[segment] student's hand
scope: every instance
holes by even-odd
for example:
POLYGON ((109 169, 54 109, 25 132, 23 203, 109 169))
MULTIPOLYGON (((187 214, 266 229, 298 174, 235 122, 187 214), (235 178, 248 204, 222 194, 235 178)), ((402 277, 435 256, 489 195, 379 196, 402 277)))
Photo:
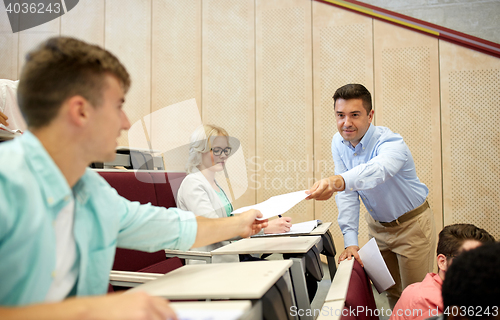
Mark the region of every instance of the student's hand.
POLYGON ((292 226, 291 222, 292 218, 290 217, 283 217, 269 221, 268 226, 268 227, 264 229, 264 233, 268 234, 277 233, 282 233, 290 231, 290 227, 292 226))
POLYGON ((305 193, 310 194, 306 199, 307 200, 313 199, 318 200, 326 200, 330 199, 334 192, 341 191, 345 190, 345 183, 343 177, 339 175, 338 175, 322 179, 315 182, 313 186, 305 193))
POLYGON ((240 220, 240 224, 241 228, 238 230, 241 230, 240 237, 244 238, 248 237, 257 233, 263 228, 268 226, 268 219, 262 220, 257 220, 257 218, 261 218, 263 214, 259 211, 253 209, 242 213, 237 216, 240 220))
POLYGON ((6 126, 8 126, 9 125, 7 121, 8 119, 8 118, 5 114, 0 111, 0 124, 2 124, 6 126))
MULTIPOLYGON (((163 298, 151 296, 143 292, 136 292, 134 293, 118 293, 110 294, 102 297, 92 298, 96 301, 89 301, 88 306, 88 311, 86 319, 99 319, 108 320, 121 319, 128 320, 139 319, 164 320, 168 319, 174 320, 178 319, 173 310, 169 305, 167 300, 163 298)), ((74 300, 77 301, 79 297, 74 300)))
POLYGON ((359 246, 350 246, 346 248, 345 249, 341 254, 340 254, 338 263, 339 263, 347 258, 349 260, 351 260, 353 256, 358 262, 359 262, 362 267, 364 266, 358 253, 359 249, 360 250, 359 246))
POLYGON ((44 303, 31 305, 23 307, 8 308, 0 307, 0 319, 5 320, 31 319, 46 320, 117 320, 177 320, 175 313, 169 305, 167 300, 159 297, 154 297, 142 292, 134 293, 114 293, 103 296, 70 298, 58 303, 44 303))

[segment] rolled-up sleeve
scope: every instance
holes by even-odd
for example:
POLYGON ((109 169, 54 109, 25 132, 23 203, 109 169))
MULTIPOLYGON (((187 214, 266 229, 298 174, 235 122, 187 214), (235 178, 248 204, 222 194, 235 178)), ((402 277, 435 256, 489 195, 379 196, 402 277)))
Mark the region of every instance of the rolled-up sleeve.
POLYGON ((121 218, 121 223, 117 245, 118 247, 152 252, 164 249, 189 250, 195 242, 197 231, 197 223, 195 215, 191 212, 173 208, 156 207, 149 204, 142 205, 137 202, 131 202, 117 195, 121 200, 121 205, 125 207, 124 214, 121 218))
POLYGON ((343 178, 345 182, 345 190, 348 192, 371 189, 391 178, 399 172, 408 159, 408 150, 406 147, 402 138, 399 136, 380 145, 376 152, 379 154, 366 163, 358 165, 347 171, 340 174, 343 178))
MULTIPOLYGON (((346 191, 340 192, 335 196, 335 199, 339 213, 338 218, 338 223, 344 237, 344 247, 358 245, 359 208, 360 204, 359 196, 357 192, 350 192, 346 187, 346 191)), ((332 143, 332 154, 335 165, 335 175, 342 175, 348 172, 347 168, 340 155, 340 151, 336 147, 335 143, 332 143)))
POLYGON ((343 235, 344 239, 344 247, 353 246, 357 246, 358 244, 359 211, 360 206, 360 202, 359 197, 357 192, 345 193, 347 192, 339 192, 335 198, 337 205, 339 213, 338 218, 338 223, 343 235))

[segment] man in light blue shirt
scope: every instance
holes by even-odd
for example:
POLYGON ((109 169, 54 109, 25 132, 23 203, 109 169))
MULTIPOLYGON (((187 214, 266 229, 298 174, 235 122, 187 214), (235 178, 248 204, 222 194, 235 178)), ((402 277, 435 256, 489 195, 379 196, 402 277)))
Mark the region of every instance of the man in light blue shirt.
POLYGON ((417 177, 414 162, 410 151, 401 136, 384 127, 372 125, 374 111, 372 107, 370 92, 361 84, 349 84, 337 89, 334 95, 334 108, 338 130, 332 141, 332 154, 335 165, 335 175, 316 182, 310 190, 308 199, 328 200, 334 192, 339 192, 335 197, 339 212, 338 222, 344 237, 344 250, 339 257, 339 261, 353 257, 362 264, 358 251, 358 234, 360 197, 369 213, 365 217, 368 223, 370 237, 375 237, 385 261, 396 283, 387 292, 390 305, 394 306, 402 291, 409 284, 422 281, 427 273, 433 272, 436 232, 432 212, 427 201, 428 189, 417 177))
POLYGON ((237 217, 214 219, 196 217, 190 212, 144 205, 124 199, 97 174, 88 168, 89 163, 113 161, 120 131, 129 129, 130 123, 122 108, 125 95, 130 85, 129 75, 118 59, 104 49, 70 38, 52 38, 30 53, 22 72, 18 90, 19 105, 30 129, 20 137, 0 145, 0 250, 0 319, 159 319, 176 318, 166 300, 144 294, 116 294, 100 297, 65 299, 74 296, 92 296, 106 293, 116 247, 150 251, 157 251, 164 248, 186 250, 239 236, 246 237, 268 225, 255 219, 262 215, 253 209, 237 217))

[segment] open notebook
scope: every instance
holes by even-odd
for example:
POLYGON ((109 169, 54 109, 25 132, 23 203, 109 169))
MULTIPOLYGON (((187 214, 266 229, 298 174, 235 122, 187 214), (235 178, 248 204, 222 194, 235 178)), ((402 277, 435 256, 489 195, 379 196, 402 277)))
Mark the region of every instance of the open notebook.
POLYGON ((313 230, 319 225, 321 224, 321 220, 310 220, 312 221, 308 221, 300 223, 292 224, 292 226, 289 231, 285 233, 273 234, 261 234, 255 235, 252 237, 267 236, 285 235, 296 234, 305 234, 309 233, 313 230))

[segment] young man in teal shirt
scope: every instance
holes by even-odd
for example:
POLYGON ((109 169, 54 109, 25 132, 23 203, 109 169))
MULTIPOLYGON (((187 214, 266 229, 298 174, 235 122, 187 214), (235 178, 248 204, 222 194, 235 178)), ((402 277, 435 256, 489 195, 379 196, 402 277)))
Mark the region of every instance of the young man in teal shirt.
POLYGON ((18 90, 19 105, 30 129, 23 136, 0 145, 0 268, 0 319, 36 318, 41 319, 131 319, 143 317, 150 319, 176 318, 165 300, 140 293, 131 295, 114 294, 103 297, 65 299, 69 297, 105 294, 116 247, 153 251, 167 248, 185 250, 238 236, 247 237, 268 224, 255 219, 262 214, 253 210, 237 217, 214 219, 196 217, 190 212, 138 204, 122 198, 97 174, 88 168, 89 163, 113 161, 115 155, 116 141, 122 130, 129 130, 130 123, 122 108, 130 82, 129 74, 119 60, 104 49, 70 38, 51 38, 29 54, 22 72, 18 90))

